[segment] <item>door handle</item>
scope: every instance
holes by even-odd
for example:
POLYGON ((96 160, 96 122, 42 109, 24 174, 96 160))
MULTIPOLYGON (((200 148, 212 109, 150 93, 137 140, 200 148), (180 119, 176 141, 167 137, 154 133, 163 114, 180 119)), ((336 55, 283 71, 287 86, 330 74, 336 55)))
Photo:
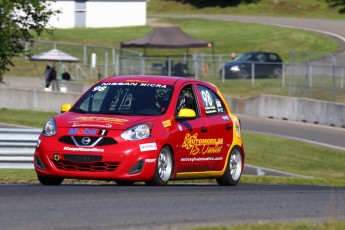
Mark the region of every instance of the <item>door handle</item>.
POLYGON ((226 125, 226 130, 231 130, 232 128, 232 126, 230 125, 226 125))
POLYGON ((202 133, 204 133, 208 131, 208 128, 206 127, 202 127, 201 130, 202 133))

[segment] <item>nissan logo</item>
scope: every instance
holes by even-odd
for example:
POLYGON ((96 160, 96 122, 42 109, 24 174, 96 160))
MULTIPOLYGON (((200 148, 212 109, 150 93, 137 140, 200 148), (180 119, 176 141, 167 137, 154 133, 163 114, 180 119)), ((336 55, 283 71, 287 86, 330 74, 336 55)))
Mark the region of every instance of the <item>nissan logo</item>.
POLYGON ((92 140, 88 137, 83 137, 81 141, 82 144, 85 145, 89 145, 91 141, 92 140))

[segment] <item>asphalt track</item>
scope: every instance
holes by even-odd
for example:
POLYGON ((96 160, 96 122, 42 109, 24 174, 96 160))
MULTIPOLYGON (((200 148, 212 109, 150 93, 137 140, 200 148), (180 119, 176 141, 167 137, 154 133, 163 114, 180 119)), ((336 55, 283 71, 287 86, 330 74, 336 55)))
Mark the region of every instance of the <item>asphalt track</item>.
POLYGON ((131 186, 101 185, 70 185, 52 186, 30 185, 0 185, 0 229, 5 230, 15 230, 66 229, 70 230, 93 229, 101 230, 108 229, 178 229, 182 227, 202 226, 216 224, 261 223, 276 221, 288 221, 303 220, 318 221, 345 220, 345 188, 320 186, 268 185, 241 184, 235 187, 225 187, 212 184, 184 184, 157 187, 137 185, 131 186))

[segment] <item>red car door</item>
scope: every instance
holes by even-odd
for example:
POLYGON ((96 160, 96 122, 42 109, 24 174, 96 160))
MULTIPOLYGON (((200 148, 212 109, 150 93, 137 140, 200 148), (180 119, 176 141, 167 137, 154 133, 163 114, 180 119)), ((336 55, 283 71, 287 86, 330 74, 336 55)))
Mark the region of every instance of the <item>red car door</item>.
POLYGON ((177 145, 177 151, 175 154, 175 165, 177 172, 197 172, 206 171, 210 169, 209 161, 204 159, 205 143, 208 139, 208 129, 206 119, 208 119, 200 114, 200 105, 196 96, 196 90, 194 85, 190 84, 182 87, 180 90, 179 96, 176 105, 176 115, 181 108, 186 108, 193 109, 196 113, 197 117, 192 120, 176 120, 175 124, 177 145))
POLYGON ((204 85, 199 84, 197 87, 199 95, 198 95, 202 105, 201 108, 201 113, 206 117, 205 121, 207 125, 207 136, 208 141, 204 147, 203 156, 207 158, 209 163, 209 171, 218 171, 222 170, 226 162, 226 157, 233 140, 233 123, 230 117, 227 113, 224 103, 219 95, 214 91, 210 88, 204 85))

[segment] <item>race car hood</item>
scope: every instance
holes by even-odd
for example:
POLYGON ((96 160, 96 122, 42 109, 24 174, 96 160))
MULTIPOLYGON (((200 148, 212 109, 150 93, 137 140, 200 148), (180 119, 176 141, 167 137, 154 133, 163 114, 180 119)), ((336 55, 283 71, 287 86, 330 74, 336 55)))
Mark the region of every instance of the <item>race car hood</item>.
POLYGON ((147 121, 152 121, 156 118, 153 116, 134 116, 114 115, 110 115, 88 114, 83 114, 68 112, 59 115, 55 117, 57 127, 62 127, 66 128, 73 127, 91 127, 104 128, 116 130, 124 130, 134 125, 147 121))

